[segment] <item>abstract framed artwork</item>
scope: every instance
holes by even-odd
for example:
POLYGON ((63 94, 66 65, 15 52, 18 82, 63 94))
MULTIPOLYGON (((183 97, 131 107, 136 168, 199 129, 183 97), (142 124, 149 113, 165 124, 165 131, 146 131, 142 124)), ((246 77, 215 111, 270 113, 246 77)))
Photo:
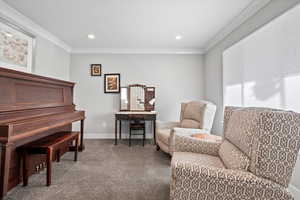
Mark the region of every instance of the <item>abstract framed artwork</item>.
POLYGON ((107 93, 120 93, 120 74, 116 73, 112 73, 114 74, 104 74, 104 92, 107 93))
POLYGON ((91 64, 91 76, 101 76, 102 74, 102 68, 101 64, 91 64))
POLYGON ((35 45, 35 36, 24 29, 20 26, 0 16, 0 66, 3 67, 20 71, 27 72, 32 72, 32 68, 34 63, 35 45))

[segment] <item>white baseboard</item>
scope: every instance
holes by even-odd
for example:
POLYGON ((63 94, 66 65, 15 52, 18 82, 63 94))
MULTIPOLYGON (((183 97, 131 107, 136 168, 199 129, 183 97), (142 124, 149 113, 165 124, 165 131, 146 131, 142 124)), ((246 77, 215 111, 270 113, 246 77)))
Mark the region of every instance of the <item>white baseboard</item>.
MULTIPOLYGON (((85 139, 113 139, 115 138, 115 134, 113 133, 85 133, 84 136, 85 139)), ((129 135, 127 134, 129 133, 122 133, 122 138, 127 139, 129 135)), ((153 137, 153 135, 151 134, 146 134, 146 138, 148 139, 152 139, 153 137)), ((142 136, 134 136, 131 138, 139 138, 142 136)), ((118 135, 119 137, 119 134, 118 135)))
POLYGON ((288 190, 291 192, 295 200, 296 200, 300 199, 300 189, 292 185, 290 185, 288 190))

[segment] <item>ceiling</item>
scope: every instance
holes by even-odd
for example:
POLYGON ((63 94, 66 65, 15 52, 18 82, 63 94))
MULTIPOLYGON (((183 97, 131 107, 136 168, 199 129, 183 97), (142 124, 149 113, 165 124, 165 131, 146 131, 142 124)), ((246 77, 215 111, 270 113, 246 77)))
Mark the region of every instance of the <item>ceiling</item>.
POLYGON ((203 49, 210 40, 244 10, 253 0, 148 0, 3 0, 9 5, 17 10, 62 40, 74 49, 80 49, 84 48, 89 49, 97 48, 124 49, 203 49), (87 34, 93 34, 97 37, 93 40, 87 38, 87 34), (181 35, 183 39, 179 40, 174 39, 177 35, 181 35))

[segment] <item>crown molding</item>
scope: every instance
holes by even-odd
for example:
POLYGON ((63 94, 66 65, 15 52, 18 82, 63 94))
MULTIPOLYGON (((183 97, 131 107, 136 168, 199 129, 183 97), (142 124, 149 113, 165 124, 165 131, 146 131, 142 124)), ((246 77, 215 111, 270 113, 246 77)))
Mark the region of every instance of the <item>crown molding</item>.
POLYGON ((35 35, 38 35, 46 39, 60 47, 70 53, 71 51, 71 47, 63 41, 56 36, 51 33, 24 15, 22 14, 18 11, 10 6, 2 0, 0 0, 0 12, 3 16, 9 20, 11 20, 22 26, 27 30, 28 30, 35 35))
POLYGON ((205 46, 204 51, 207 52, 212 48, 223 40, 230 34, 244 23, 256 13, 272 1, 270 0, 253 0, 244 10, 219 32, 209 41, 207 42, 205 46))
POLYGON ((115 48, 117 49, 109 48, 77 48, 73 49, 72 49, 71 53, 76 54, 204 54, 204 53, 203 49, 129 49, 115 48))

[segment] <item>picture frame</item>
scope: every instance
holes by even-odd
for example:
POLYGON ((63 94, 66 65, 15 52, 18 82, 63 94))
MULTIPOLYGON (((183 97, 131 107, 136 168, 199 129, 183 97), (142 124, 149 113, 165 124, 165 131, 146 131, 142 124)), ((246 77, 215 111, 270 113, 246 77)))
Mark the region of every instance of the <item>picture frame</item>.
POLYGON ((0 66, 11 69, 24 72, 31 73, 34 65, 35 54, 36 42, 36 36, 29 32, 20 25, 10 20, 0 16, 0 66))
POLYGON ((91 67, 90 71, 91 69, 91 76, 102 76, 102 65, 100 64, 92 64, 90 65, 91 67))
POLYGON ((109 74, 104 74, 104 93, 120 93, 120 74, 118 73, 113 73, 109 74))

